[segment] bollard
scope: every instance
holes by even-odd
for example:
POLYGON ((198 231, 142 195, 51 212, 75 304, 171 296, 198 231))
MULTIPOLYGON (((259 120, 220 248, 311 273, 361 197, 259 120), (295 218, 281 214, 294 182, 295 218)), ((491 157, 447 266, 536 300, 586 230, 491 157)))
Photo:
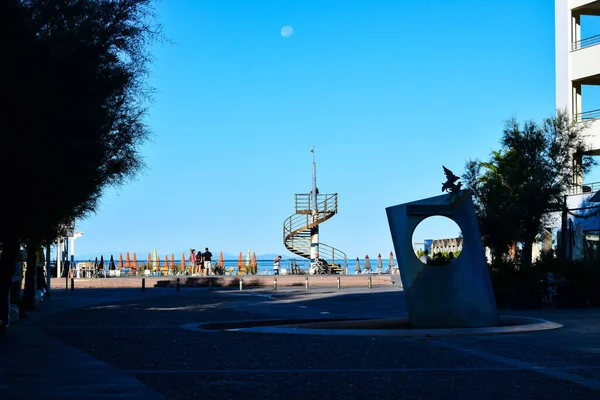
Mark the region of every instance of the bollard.
POLYGON ((71 291, 74 291, 74 278, 71 278, 71 291))
POLYGON ((278 283, 277 278, 274 278, 273 283, 273 290, 278 290, 278 283))
POLYGON ((142 278, 142 286, 141 290, 144 291, 145 291, 145 278, 142 278))
POLYGON ((176 291, 180 291, 180 278, 177 278, 176 281, 176 291))
POLYGON ((337 288, 338 290, 341 289, 341 285, 340 278, 338 275, 337 280, 337 288))
POLYGON ((370 275, 368 278, 368 288, 371 289, 372 287, 372 279, 370 275))
POLYGON ((239 281, 239 290, 242 291, 243 289, 243 278, 240 278, 239 281))
POLYGON ((305 286, 306 290, 309 290, 309 284, 308 277, 305 277, 305 286))

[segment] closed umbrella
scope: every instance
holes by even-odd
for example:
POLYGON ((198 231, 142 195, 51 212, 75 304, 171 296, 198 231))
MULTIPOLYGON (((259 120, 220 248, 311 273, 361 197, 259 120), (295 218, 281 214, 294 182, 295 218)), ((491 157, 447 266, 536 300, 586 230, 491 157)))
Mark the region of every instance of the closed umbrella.
POLYGON ((251 263, 250 253, 250 249, 247 250, 246 261, 246 267, 250 267, 251 266, 250 262, 251 263))
POLYGON ((243 257, 242 252, 239 253, 238 262, 238 273, 239 275, 243 275, 245 272, 244 264, 243 261, 243 257))
POLYGON ((121 270, 122 270, 123 266, 123 257, 121 252, 119 258, 119 262, 118 269, 121 270))
POLYGON ((224 260, 222 251, 221 250, 219 257, 218 265, 221 267, 224 267, 224 260))
POLYGON ((391 274, 392 272, 393 274, 394 261, 394 257, 393 252, 390 252, 389 260, 388 262, 388 266, 391 274))
POLYGON ((170 263, 171 267, 174 267, 175 263, 174 265, 174 253, 172 253, 171 257, 171 261, 170 263))
MULTIPOLYGON (((96 256, 93 267, 93 271, 97 271, 98 269, 98 259, 96 256)), ((86 270, 89 268, 89 264, 86 268, 86 270)), ((92 273, 90 270, 90 274, 92 273)))
POLYGON ((185 255, 182 251, 181 267, 184 271, 186 268, 185 255))
POLYGON ((378 257, 377 264, 376 273, 382 273, 382 268, 383 266, 382 261, 382 257, 380 253, 379 252, 378 257))
POLYGON ((116 268, 116 267, 113 256, 112 254, 110 258, 109 269, 111 270, 115 270, 116 268))
POLYGON ((101 255, 99 267, 98 271, 104 271, 104 260, 103 255, 101 255))
POLYGON ((148 265, 148 269, 152 271, 153 269, 151 258, 151 253, 148 253, 147 263, 148 265))
POLYGON ((132 267, 131 268, 135 271, 137 271, 137 261, 136 252, 134 252, 133 255, 132 267))
POLYGON ((126 252, 126 257, 125 268, 131 268, 131 261, 129 252, 126 252))
POLYGON ((251 263, 252 272, 253 274, 257 274, 258 273, 257 268, 257 264, 256 255, 257 254, 253 253, 251 263))
POLYGON ((157 268, 157 270, 160 270, 160 262, 158 254, 156 249, 154 248, 153 252, 153 256, 152 258, 153 262, 153 266, 157 268))
POLYGON ((370 272, 371 268, 370 260, 368 255, 365 256, 364 268, 366 272, 370 272))
POLYGON ((355 271, 356 274, 360 274, 361 272, 360 261, 358 257, 356 258, 355 271))
POLYGON ((171 264, 170 266, 168 255, 165 255, 165 265, 167 269, 168 272, 171 267, 171 264))

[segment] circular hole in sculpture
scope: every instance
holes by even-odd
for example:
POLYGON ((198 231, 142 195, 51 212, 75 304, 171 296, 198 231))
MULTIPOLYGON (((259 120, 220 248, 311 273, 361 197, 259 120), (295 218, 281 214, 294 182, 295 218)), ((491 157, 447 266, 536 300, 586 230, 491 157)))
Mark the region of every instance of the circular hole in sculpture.
POLYGON ((463 245, 463 240, 461 228, 451 219, 443 216, 432 216, 426 218, 418 224, 413 232, 412 239, 413 249, 416 256, 421 262, 430 265, 447 265, 451 263, 460 256, 463 245))

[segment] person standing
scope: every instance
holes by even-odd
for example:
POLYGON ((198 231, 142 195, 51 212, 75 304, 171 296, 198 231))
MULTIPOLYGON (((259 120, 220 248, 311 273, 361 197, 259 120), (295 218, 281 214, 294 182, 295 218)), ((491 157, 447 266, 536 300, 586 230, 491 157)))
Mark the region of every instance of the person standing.
POLYGON ((274 262, 273 269, 274 275, 279 275, 280 266, 280 262, 282 258, 282 257, 280 254, 275 260, 274 258, 274 262))
MULTIPOLYGON (((195 272, 196 258, 196 253, 195 249, 190 249, 189 263, 190 263, 192 272, 192 276, 195 272)), ((183 269, 184 274, 186 269, 184 264, 183 269)))
POLYGON ((202 255, 204 260, 204 266, 206 270, 206 275, 209 276, 211 275, 211 268, 212 254, 207 247, 206 249, 205 247, 205 251, 202 255))

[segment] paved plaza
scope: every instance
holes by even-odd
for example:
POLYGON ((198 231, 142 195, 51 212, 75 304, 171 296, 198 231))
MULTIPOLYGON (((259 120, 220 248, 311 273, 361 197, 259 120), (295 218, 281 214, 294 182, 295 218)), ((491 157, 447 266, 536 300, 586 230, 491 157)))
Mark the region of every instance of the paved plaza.
POLYGON ((182 328, 185 324, 280 318, 372 318, 403 317, 407 315, 402 291, 395 286, 372 288, 283 288, 277 291, 263 288, 250 290, 185 288, 178 292, 174 288, 126 289, 80 289, 73 291, 57 290, 34 312, 10 329, 8 338, 0 341, 0 398, 89 399, 109 398, 180 399, 478 399, 600 399, 600 309, 573 310, 502 311, 506 314, 538 317, 565 324, 561 329, 533 333, 471 337, 417 338, 282 335, 213 331, 194 331, 182 328), (7 369, 8 359, 16 359, 16 368, 7 369))

